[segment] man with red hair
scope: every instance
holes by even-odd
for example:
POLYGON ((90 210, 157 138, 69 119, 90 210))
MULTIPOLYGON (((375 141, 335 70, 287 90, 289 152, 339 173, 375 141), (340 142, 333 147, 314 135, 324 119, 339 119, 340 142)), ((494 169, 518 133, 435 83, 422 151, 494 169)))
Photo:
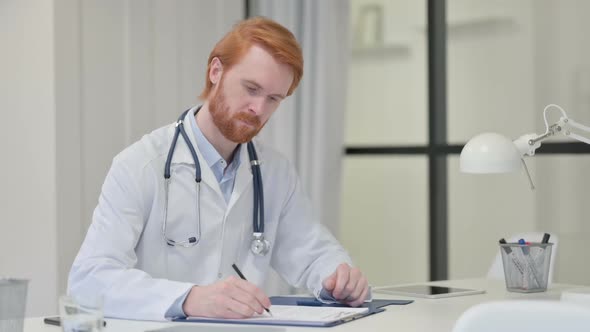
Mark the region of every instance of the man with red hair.
POLYGON ((91 226, 70 273, 68 288, 71 295, 81 298, 103 297, 105 315, 113 317, 154 320, 182 316, 245 318, 268 311, 272 303, 261 289, 269 270, 273 269, 292 285, 309 289, 319 300, 331 300, 357 307, 370 297, 367 279, 351 262, 349 255, 326 229, 313 217, 309 200, 304 193, 293 166, 283 156, 253 139, 286 97, 291 95, 298 85, 303 73, 302 50, 291 32, 276 22, 263 18, 252 18, 239 23, 215 46, 209 57, 202 105, 186 111, 177 122, 148 134, 116 156, 105 180, 91 226), (241 267, 248 282, 233 267, 234 263, 241 267))

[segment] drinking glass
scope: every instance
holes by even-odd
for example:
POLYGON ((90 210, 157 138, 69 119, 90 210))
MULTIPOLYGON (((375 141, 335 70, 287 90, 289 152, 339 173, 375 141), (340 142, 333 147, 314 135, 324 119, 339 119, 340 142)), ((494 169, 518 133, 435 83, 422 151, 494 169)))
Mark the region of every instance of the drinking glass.
POLYGON ((103 328, 103 321, 104 319, 101 298, 86 298, 67 296, 60 296, 59 304, 61 323, 63 332, 100 332, 103 328))

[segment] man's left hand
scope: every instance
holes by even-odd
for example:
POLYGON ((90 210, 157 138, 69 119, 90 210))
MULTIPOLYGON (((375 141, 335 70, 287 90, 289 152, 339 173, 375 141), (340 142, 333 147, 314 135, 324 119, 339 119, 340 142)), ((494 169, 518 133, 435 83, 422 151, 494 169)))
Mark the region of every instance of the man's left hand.
POLYGON ((364 303, 368 293, 368 283, 367 279, 358 268, 354 268, 344 263, 339 265, 335 272, 324 280, 322 286, 323 284, 324 289, 331 293, 334 298, 340 302, 355 307, 364 303))

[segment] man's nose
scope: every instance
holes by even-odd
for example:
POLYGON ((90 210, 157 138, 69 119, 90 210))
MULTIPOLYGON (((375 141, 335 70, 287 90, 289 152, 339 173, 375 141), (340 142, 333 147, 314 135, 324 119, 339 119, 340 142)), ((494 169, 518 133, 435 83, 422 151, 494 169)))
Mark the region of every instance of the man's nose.
POLYGON ((265 104, 265 98, 263 97, 258 97, 253 99, 250 103, 249 110, 250 112, 257 116, 261 116, 264 110, 265 104))

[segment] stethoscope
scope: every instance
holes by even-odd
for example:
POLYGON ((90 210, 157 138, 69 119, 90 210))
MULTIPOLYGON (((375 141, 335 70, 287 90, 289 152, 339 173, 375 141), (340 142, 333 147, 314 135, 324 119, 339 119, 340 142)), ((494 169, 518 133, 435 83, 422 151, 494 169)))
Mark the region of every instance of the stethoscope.
MULTIPOLYGON (((175 132, 167 157, 164 170, 165 186, 165 201, 164 220, 162 230, 163 236, 166 242, 170 246, 192 247, 199 243, 201 236, 201 217, 200 210, 201 204, 200 199, 201 171, 200 164, 195 150, 184 128, 183 121, 190 109, 182 113, 175 124, 175 132), (171 175, 170 169, 172 160, 179 134, 182 136, 189 149, 195 164, 195 186, 197 194, 197 214, 198 218, 197 229, 197 236, 190 237, 186 240, 178 241, 168 238, 166 233, 168 204, 169 200, 169 187, 171 175)), ((252 142, 248 142, 247 146, 253 178, 254 195, 253 216, 253 238, 251 244, 251 249, 254 254, 261 256, 266 255, 270 249, 270 242, 264 238, 264 201, 262 179, 259 162, 256 151, 252 142)), ((195 113, 199 111, 200 105, 195 113)))

